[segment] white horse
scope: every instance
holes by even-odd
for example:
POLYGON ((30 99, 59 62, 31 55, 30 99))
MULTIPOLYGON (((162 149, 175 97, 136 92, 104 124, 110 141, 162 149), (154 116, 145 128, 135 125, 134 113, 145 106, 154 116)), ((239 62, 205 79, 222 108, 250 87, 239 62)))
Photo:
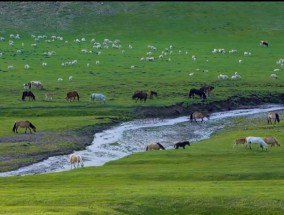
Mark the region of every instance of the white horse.
POLYGON ((252 149, 251 146, 251 144, 257 144, 259 149, 259 146, 263 151, 264 149, 267 150, 268 148, 268 144, 262 139, 264 138, 258 137, 248 136, 250 137, 246 137, 246 148, 248 144, 249 146, 249 148, 252 149))
POLYGON ((91 99, 94 103, 95 100, 99 100, 100 102, 101 103, 105 103, 106 101, 106 96, 102 94, 94 93, 93 92, 90 96, 91 99))
POLYGON ((74 168, 78 168, 80 165, 80 163, 82 168, 84 166, 83 161, 81 156, 75 153, 71 154, 69 156, 69 161, 71 165, 71 170, 73 165, 74 168))
POLYGON ((31 86, 34 86, 38 89, 43 89, 43 86, 41 82, 39 81, 32 81, 30 82, 31 86))

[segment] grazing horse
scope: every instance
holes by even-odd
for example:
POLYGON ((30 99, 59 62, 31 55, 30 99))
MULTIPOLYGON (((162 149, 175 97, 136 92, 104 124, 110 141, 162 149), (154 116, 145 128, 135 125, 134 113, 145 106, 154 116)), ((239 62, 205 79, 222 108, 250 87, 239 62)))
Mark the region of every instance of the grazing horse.
POLYGON ((154 97, 154 95, 157 99, 158 93, 154 91, 150 91, 149 94, 149 99, 153 99, 154 97))
POLYGON ((264 137, 263 139, 266 144, 271 145, 271 147, 276 145, 280 147, 280 143, 278 141, 275 137, 264 137))
POLYGON ((234 147, 240 145, 241 144, 245 145, 246 143, 246 138, 238 138, 240 139, 235 139, 234 143, 234 147))
POLYGON ((151 150, 161 150, 159 149, 165 150, 164 146, 159 143, 151 143, 153 144, 148 144, 146 147, 146 151, 151 150))
POLYGON ((99 103, 105 103, 106 101, 106 96, 102 94, 94 93, 93 93, 90 95, 91 101, 95 102, 93 101, 98 100, 101 102, 99 103))
POLYGON ((29 100, 35 100, 35 95, 30 91, 24 91, 22 94, 22 100, 25 101, 25 98, 28 97, 29 97, 29 100))
POLYGON ((70 154, 69 157, 69 161, 71 165, 71 170, 72 168, 72 167, 77 168, 78 168, 81 163, 81 167, 84 167, 83 161, 81 156, 75 153, 72 154, 70 154))
POLYGON ((204 93, 206 94, 204 95, 210 96, 212 91, 214 90, 214 87, 209 85, 207 85, 202 87, 198 90, 205 92, 204 93))
POLYGON ((195 98, 194 95, 198 95, 199 97, 203 99, 207 99, 206 95, 203 90, 193 88, 191 89, 190 90, 188 96, 190 98, 195 98))
POLYGON ((37 88, 38 89, 43 89, 43 86, 41 82, 39 81, 32 81, 30 82, 29 82, 32 88, 32 86, 33 86, 37 88))
POLYGON ((18 129, 19 127, 21 128, 25 128, 25 134, 28 128, 30 131, 31 134, 33 132, 30 130, 34 130, 32 131, 36 132, 36 128, 31 122, 26 120, 27 121, 19 121, 15 122, 13 127, 12 130, 14 133, 18 133, 18 129))
POLYGON ((208 114, 204 114, 200 112, 196 111, 192 113, 191 112, 190 119, 191 123, 194 119, 195 122, 197 122, 197 119, 201 119, 201 123, 205 117, 206 118, 207 118, 208 121, 210 116, 208 114))
POLYGON ((79 94, 75 91, 70 91, 72 92, 68 92, 66 98, 67 102, 69 99, 70 102, 73 101, 77 98, 78 102, 79 100, 79 94))
POLYGON ((191 145, 189 141, 184 141, 182 142, 176 142, 178 143, 174 144, 174 148, 177 149, 179 149, 179 147, 182 147, 184 150, 186 145, 190 146, 191 145))
POLYGON ((260 41, 260 46, 263 46, 268 47, 268 42, 266 41, 260 41))
POLYGON ((144 100, 145 103, 147 99, 147 93, 146 93, 142 91, 137 91, 133 94, 132 98, 134 101, 134 98, 136 103, 139 99, 140 101, 141 102, 144 100))
POLYGON ((46 93, 45 94, 45 100, 47 101, 48 100, 52 100, 54 95, 54 93, 50 92, 46 93))
POLYGON ((280 119, 279 114, 274 112, 268 112, 267 114, 267 118, 268 124, 272 124, 272 120, 274 120, 274 124, 276 124, 276 120, 277 121, 279 125, 280 119))
POLYGON ((246 144, 247 142, 246 146, 246 148, 248 144, 249 146, 249 148, 252 149, 251 146, 251 144, 257 144, 259 149, 259 146, 263 151, 265 148, 266 152, 268 148, 267 142, 266 144, 265 141, 264 142, 263 138, 259 137, 248 136, 250 137, 246 137, 246 144))

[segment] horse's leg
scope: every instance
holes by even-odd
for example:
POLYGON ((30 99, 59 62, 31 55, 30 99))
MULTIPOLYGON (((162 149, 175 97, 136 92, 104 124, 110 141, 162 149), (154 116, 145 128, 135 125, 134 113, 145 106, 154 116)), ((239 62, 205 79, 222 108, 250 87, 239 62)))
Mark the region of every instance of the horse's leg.
POLYGON ((30 133, 32 133, 31 128, 29 126, 30 133))

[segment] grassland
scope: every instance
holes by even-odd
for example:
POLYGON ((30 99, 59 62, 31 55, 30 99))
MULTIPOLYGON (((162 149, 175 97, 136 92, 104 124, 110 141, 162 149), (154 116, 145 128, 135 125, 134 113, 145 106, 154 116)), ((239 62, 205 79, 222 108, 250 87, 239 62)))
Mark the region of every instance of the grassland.
MULTIPOLYGON (((197 100, 188 100, 187 95, 190 88, 197 88, 207 83, 215 86, 214 95, 208 98, 208 103, 225 100, 231 96, 240 96, 248 98, 276 95, 274 103, 282 103, 283 87, 283 71, 277 72, 279 79, 271 79, 270 75, 277 68, 282 68, 275 62, 283 58, 283 4, 279 2, 107 2, 103 4, 92 3, 66 2, 57 4, 39 3, 11 3, 3 5, 5 9, 0 17, 3 24, 0 34, 5 40, 0 41, 0 81, 1 87, 0 108, 1 114, 0 137, 15 136, 11 131, 14 120, 29 119, 42 131, 51 132, 62 132, 107 123, 114 119, 125 121, 137 117, 133 109, 140 106, 151 107, 162 107, 182 102, 189 106, 201 102, 197 100), (44 90, 33 89, 37 101, 21 101, 22 85, 32 80, 40 80, 44 86, 44 90), (132 92, 139 90, 156 90, 160 98, 142 103, 134 103, 131 99, 132 92), (92 38, 101 43, 106 39, 120 41, 121 48, 117 49, 111 48, 95 49, 91 42, 92 38), (107 97, 107 104, 91 103, 89 97, 92 92, 104 93, 107 97), (65 100, 66 93, 71 90, 77 90, 80 95, 80 102, 69 102, 65 100), (230 76, 237 72, 242 76, 240 80, 218 80, 217 76, 221 73, 230 76), (156 60, 152 62, 140 61, 151 51, 156 60), (55 95, 52 101, 44 101, 45 92, 53 92, 55 95), (227 54, 214 54, 210 52, 215 48, 225 48, 227 54), (269 40, 269 48, 259 46, 259 40, 269 40), (77 60, 77 65, 64 66, 61 63, 77 60), (9 34, 20 34, 20 39, 12 39, 9 34), (169 49, 163 60, 158 58, 161 53, 169 49), (227 53, 232 49, 237 49, 239 53, 233 54, 227 53), (244 56, 243 51, 250 51, 252 56, 244 56), (29 64, 31 69, 24 69, 24 64, 29 64), (45 34, 47 38, 34 40, 45 34), (192 55, 196 55, 197 61, 192 61, 192 55), (82 48, 93 52, 83 53, 82 48), (156 47, 156 50, 149 49, 149 45, 156 47), (9 65, 15 66, 12 70, 7 69, 9 65), (47 62, 47 67, 42 67, 43 62, 47 62), (8 45, 11 39, 15 45, 8 45), (73 76, 72 81, 67 80, 69 76, 73 76), (80 38, 80 43, 73 42, 80 38), (52 51, 54 55, 46 55, 52 51), (31 44, 38 44, 34 48, 31 44)), ((251 151, 240 148, 232 148, 232 139, 252 134, 262 136, 277 136, 280 142, 284 142, 282 124, 275 126, 268 126, 265 121, 256 121, 245 128, 242 120, 238 129, 223 131, 184 150, 170 150, 146 153, 141 152, 116 161, 112 161, 101 167, 89 167, 66 172, 31 176, 0 178, 1 189, 0 214, 265 214, 283 214, 284 207, 283 184, 283 147, 273 148, 266 152, 255 149, 251 151)), ((0 146, 1 154, 1 162, 5 162, 5 152, 23 154, 22 143, 1 142, 0 146)), ((72 147, 70 142, 57 143, 57 150, 72 147)), ((33 149, 35 153, 41 149, 33 149)))

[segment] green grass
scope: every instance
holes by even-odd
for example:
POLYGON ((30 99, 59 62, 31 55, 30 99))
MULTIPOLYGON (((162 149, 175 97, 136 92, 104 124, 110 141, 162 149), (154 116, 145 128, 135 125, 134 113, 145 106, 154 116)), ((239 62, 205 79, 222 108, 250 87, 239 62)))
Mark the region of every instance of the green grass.
MULTIPOLYGON (((283 72, 277 73, 279 79, 271 79, 270 75, 275 68, 281 68, 275 62, 283 58, 283 15, 284 5, 278 2, 106 2, 98 7, 95 2, 83 3, 64 2, 60 6, 32 4, 28 7, 15 3, 4 3, 0 35, 6 38, 0 42, 0 52, 4 54, 0 59, 0 83, 1 87, 0 108, 0 137, 12 136, 12 125, 17 120, 28 119, 36 125, 39 131, 63 131, 108 122, 108 117, 127 120, 135 117, 131 109, 137 106, 165 106, 185 101, 189 106, 200 100, 189 100, 186 95, 191 88, 198 88, 205 84, 210 84, 215 87, 214 94, 207 101, 225 100, 231 96, 242 96, 283 94, 283 72), (23 84, 32 80, 40 80, 44 86, 44 90, 33 89, 37 101, 21 101, 23 84), (149 100, 145 103, 135 103, 131 98, 133 92, 140 89, 158 91, 159 99, 149 100), (92 38, 101 43, 107 38, 113 41, 119 39, 122 47, 118 50, 113 48, 98 50, 93 48, 92 38), (90 103, 89 96, 93 91, 107 95, 107 104, 90 103), (71 90, 77 90, 80 95, 80 102, 70 102, 65 101, 66 93, 71 90), (216 79, 220 73, 230 76, 237 71, 243 79, 236 81, 231 80, 223 81, 216 79), (54 35, 64 37, 63 41, 46 42, 44 38, 36 41, 30 36, 46 35, 49 40, 54 35), (148 51, 152 52, 156 62, 146 62, 140 60, 148 51), (10 46, 8 42, 12 33, 21 35, 21 40, 14 40, 14 46, 10 46), (172 54, 168 53, 162 61, 157 57, 173 44, 172 54), (53 101, 44 101, 44 94, 49 91, 55 94, 53 101), (210 53, 215 48, 223 48, 228 52, 223 55, 210 53), (77 59, 78 65, 64 67, 60 64, 77 59), (269 48, 259 47, 259 40, 269 40, 269 48), (243 57, 243 51, 250 51, 253 56, 243 57), (86 38, 86 42, 75 43, 74 39, 86 38), (230 49, 238 49, 238 54, 228 54, 230 49), (43 52, 54 51, 56 55, 46 56, 43 52), (81 53, 82 49, 93 50, 88 54, 81 53), (150 50, 147 45, 155 46, 158 50, 150 50), (23 68, 25 64, 32 66, 28 71, 23 68), (42 62, 48 62, 47 68, 42 68, 42 62), (13 71, 6 68, 10 65, 14 65, 13 71), (38 44, 35 49, 30 46, 34 43, 38 44), (192 55, 197 57, 197 61, 192 61, 192 55), (62 83, 56 80, 63 77, 62 83), (30 20, 25 23, 18 20, 30 20), (16 50, 23 50, 20 55, 16 50), (67 80, 72 75, 74 80, 67 80), (128 48, 130 43, 134 49, 128 48), (129 68, 135 64, 134 70, 129 68), (194 71, 193 77, 188 75, 194 71), (240 65, 239 59, 244 60, 240 65)), ((210 139, 201 141, 184 150, 172 150, 136 153, 116 161, 112 161, 101 167, 90 167, 66 172, 29 176, 0 178, 0 214, 166 214, 283 214, 283 147, 272 148, 267 152, 232 147, 233 139, 253 134, 257 136, 277 136, 280 142, 284 141, 282 136, 283 126, 268 126, 262 121, 249 122, 241 118, 237 120, 239 128, 217 133, 210 139)), ((59 150, 70 143, 62 143, 56 148, 29 147, 29 151, 21 152, 27 143, 0 143, 0 150, 2 170, 6 165, 1 159, 7 153, 23 154, 37 152, 43 150, 59 150)), ((20 164, 26 161, 19 158, 13 161, 20 164)), ((275 97, 275 104, 282 101, 275 97)))
MULTIPOLYGON (((255 149, 250 150, 240 146, 233 148, 233 139, 250 134, 259 135, 261 126, 253 126, 245 130, 226 131, 214 134, 212 138, 195 143, 186 149, 142 152, 136 153, 115 161, 111 161, 100 167, 88 167, 66 172, 45 174, 34 176, 11 177, 1 178, 1 194, 6 197, 0 202, 0 207, 3 214, 36 214, 40 213, 53 214, 170 214, 174 213, 185 214, 283 214, 283 166, 282 162, 283 152, 282 147, 269 148, 268 152, 255 149)), ((269 129, 266 134, 276 134, 269 129)), ((284 139, 278 135, 280 143, 284 139)), ((267 130, 269 126, 263 126, 267 130)))

